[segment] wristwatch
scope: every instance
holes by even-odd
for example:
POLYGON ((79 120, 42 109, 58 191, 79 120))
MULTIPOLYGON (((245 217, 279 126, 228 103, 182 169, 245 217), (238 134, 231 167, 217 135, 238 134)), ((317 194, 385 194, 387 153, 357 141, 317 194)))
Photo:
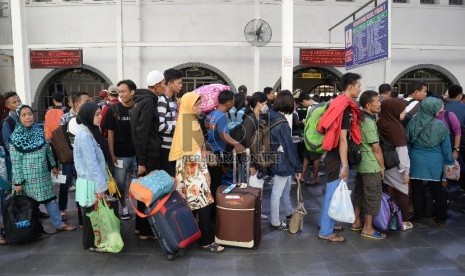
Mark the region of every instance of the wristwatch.
POLYGON ((460 148, 456 148, 452 149, 455 150, 457 152, 461 151, 460 150, 460 148))

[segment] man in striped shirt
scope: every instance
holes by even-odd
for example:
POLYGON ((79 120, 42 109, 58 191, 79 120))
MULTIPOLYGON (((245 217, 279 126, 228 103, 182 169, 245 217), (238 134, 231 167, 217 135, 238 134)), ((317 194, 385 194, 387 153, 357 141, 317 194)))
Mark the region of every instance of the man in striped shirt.
POLYGON ((157 107, 159 118, 159 132, 163 140, 160 154, 160 158, 162 169, 172 176, 175 177, 175 161, 169 162, 169 155, 177 118, 177 105, 174 99, 175 95, 181 91, 182 87, 182 73, 175 69, 168 69, 164 72, 164 76, 166 84, 166 89, 164 95, 159 95, 157 107))

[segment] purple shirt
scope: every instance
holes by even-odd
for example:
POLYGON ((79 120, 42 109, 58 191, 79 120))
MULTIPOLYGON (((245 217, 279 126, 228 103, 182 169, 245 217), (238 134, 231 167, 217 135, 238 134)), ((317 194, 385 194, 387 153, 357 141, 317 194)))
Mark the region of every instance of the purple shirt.
POLYGON ((445 111, 441 111, 437 116, 436 118, 442 121, 446 126, 449 131, 455 135, 453 136, 461 136, 461 128, 460 123, 456 115, 452 112, 448 112, 448 117, 450 121, 450 125, 448 124, 446 119, 445 118, 445 111))

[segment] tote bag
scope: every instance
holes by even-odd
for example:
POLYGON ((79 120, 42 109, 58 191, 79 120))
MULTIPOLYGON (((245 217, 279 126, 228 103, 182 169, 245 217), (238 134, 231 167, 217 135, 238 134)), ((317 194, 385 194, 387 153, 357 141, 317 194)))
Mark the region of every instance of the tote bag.
POLYGON ((348 189, 347 184, 344 180, 341 180, 331 199, 328 214, 331 218, 339 222, 352 223, 355 221, 355 215, 351 199, 350 197, 351 191, 348 189))

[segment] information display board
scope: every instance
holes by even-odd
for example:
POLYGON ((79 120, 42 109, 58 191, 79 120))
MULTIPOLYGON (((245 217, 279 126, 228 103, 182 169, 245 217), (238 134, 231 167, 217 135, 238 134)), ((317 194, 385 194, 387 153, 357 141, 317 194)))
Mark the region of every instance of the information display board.
POLYGON ((364 65, 384 60, 390 58, 389 13, 389 3, 386 1, 346 26, 345 29, 345 68, 348 70, 364 65))
POLYGON ((343 67, 345 64, 345 49, 304 49, 300 48, 300 65, 305 66, 326 66, 343 67))
POLYGON ((39 68, 69 68, 82 67, 83 62, 82 49, 77 50, 30 50, 30 64, 32 69, 39 68))

